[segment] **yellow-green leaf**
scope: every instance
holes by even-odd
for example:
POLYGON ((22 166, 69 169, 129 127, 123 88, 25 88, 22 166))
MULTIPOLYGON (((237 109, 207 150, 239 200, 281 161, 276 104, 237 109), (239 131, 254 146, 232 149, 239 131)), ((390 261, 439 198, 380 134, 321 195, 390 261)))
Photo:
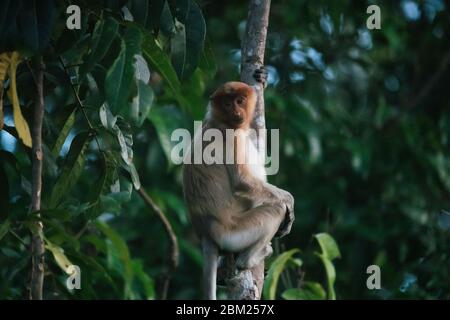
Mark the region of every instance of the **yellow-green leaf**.
POLYGON ((73 265, 71 262, 64 253, 64 250, 60 247, 54 244, 47 240, 46 239, 46 244, 45 246, 52 254, 56 262, 61 269, 67 274, 71 274, 70 267, 72 265, 73 265))
POLYGON ((8 91, 8 96, 12 103, 13 107, 13 114, 15 126, 19 136, 25 146, 32 147, 32 140, 29 128, 27 123, 21 112, 19 101, 17 93, 16 80, 16 68, 20 62, 20 58, 18 52, 12 52, 11 57, 11 61, 9 66, 10 88, 8 91))

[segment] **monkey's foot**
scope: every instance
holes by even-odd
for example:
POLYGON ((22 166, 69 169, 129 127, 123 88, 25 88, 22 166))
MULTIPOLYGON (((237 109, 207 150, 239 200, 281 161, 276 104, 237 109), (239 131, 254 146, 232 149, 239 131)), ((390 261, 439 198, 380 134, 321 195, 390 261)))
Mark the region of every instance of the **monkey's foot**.
POLYGON ((261 67, 255 70, 253 76, 256 81, 264 85, 265 88, 266 86, 268 77, 268 73, 267 69, 263 66, 261 66, 261 67))

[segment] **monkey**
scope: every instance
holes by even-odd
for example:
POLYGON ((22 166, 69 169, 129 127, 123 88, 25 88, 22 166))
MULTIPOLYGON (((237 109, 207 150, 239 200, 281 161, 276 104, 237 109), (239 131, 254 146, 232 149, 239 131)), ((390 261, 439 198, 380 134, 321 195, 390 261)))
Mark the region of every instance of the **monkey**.
MULTIPOLYGON (((216 284, 219 253, 236 253, 236 268, 241 269, 249 269, 259 264, 272 253, 271 241, 274 236, 281 237, 289 233, 294 219, 294 198, 290 193, 267 182, 263 162, 250 163, 248 159, 254 157, 261 159, 254 144, 248 136, 255 109, 257 97, 254 88, 242 82, 227 82, 218 88, 210 97, 210 102, 203 123, 202 131, 209 129, 220 130, 225 141, 227 129, 233 129, 235 133, 230 145, 224 141, 224 153, 233 150, 233 163, 194 164, 183 162, 183 189, 184 197, 194 229, 200 238, 204 260, 203 275, 203 284, 205 299, 216 300, 216 284)), ((256 80, 264 84, 267 77, 266 69, 257 69, 253 75, 256 80)), ((202 140, 202 136, 196 136, 191 142, 191 151, 195 148, 195 143, 200 143, 203 149, 208 144, 202 140)))

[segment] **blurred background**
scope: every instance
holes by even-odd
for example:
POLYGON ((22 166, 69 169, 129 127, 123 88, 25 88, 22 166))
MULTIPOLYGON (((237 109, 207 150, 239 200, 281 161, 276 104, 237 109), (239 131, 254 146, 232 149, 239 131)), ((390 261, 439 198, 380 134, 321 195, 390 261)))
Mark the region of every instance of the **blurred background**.
MULTIPOLYGON (((265 92, 267 128, 280 128, 280 171, 269 180, 292 193, 296 200, 296 219, 290 235, 278 241, 276 255, 298 247, 302 265, 287 267, 277 289, 277 299, 288 287, 302 287, 302 281, 315 281, 327 287, 325 272, 315 254, 314 234, 325 232, 332 236, 338 245, 341 257, 333 261, 336 271, 335 291, 338 299, 450 299, 450 89, 449 3, 442 0, 356 1, 331 1, 273 0, 271 7, 265 62, 269 72, 269 84, 265 92), (373 263, 381 267, 381 290, 368 290, 366 268, 373 263), (368 30, 366 9, 372 3, 381 8, 381 30, 368 30)), ((168 295, 169 299, 195 299, 201 297, 201 253, 183 202, 181 184, 181 168, 169 162, 172 129, 183 127, 192 131, 193 121, 203 118, 209 94, 222 82, 239 79, 240 49, 247 13, 247 1, 231 1, 197 1, 200 15, 191 22, 176 18, 174 7, 168 5, 175 17, 169 25, 163 15, 158 20, 158 37, 177 74, 187 107, 183 107, 175 92, 168 89, 167 78, 150 54, 142 53, 149 64, 153 103, 139 125, 120 128, 132 136, 133 161, 142 185, 160 207, 172 225, 180 247, 180 264, 173 276, 168 295), (199 30, 193 21, 205 21, 205 39, 196 70, 187 76, 180 75, 176 53, 180 20, 186 29, 199 30)), ((82 171, 54 208, 48 199, 47 238, 64 250, 66 257, 82 267, 82 290, 68 291, 64 285, 66 277, 48 252, 45 297, 86 299, 125 298, 133 299, 156 298, 161 276, 167 268, 169 241, 160 221, 120 175, 120 196, 103 195, 93 202, 88 198, 99 174, 99 155, 92 141, 85 154, 82 171), (96 215, 86 215, 93 203, 100 204, 96 215)), ((10 220, 12 231, 0 235, 0 299, 25 298, 30 264, 28 230, 20 224, 26 220, 29 199, 23 177, 30 179, 30 161, 26 150, 7 129, 0 132, 0 152, 13 154, 21 172, 5 165, 1 198, 7 199, 8 215, 4 210, 0 223, 10 220)), ((103 7, 80 2, 81 10, 88 6, 93 14, 83 16, 83 31, 63 31, 66 16, 62 1, 55 6, 51 38, 54 46, 44 53, 48 70, 45 133, 53 142, 63 126, 58 117, 58 106, 76 103, 68 81, 52 81, 51 76, 60 77, 59 54, 70 66, 89 59, 89 45, 82 51, 83 35, 91 35, 98 20, 108 16, 103 7)), ((87 127, 82 115, 78 112, 58 155, 46 157, 44 192, 48 198, 64 166, 73 137, 87 127)), ((17 82, 25 117, 31 120, 33 93, 27 66, 22 62, 17 82)), ((80 79, 79 93, 82 99, 96 106, 87 110, 95 129, 102 126, 97 111, 103 101, 98 101, 89 80, 80 79)), ((120 42, 113 41, 109 52, 91 73, 101 89, 106 70, 112 66, 120 50, 120 42)), ((5 125, 13 128, 12 109, 5 96, 5 125)), ((125 16, 111 6, 109 15, 118 21, 125 16)), ((81 73, 73 67, 68 69, 72 76, 81 73)), ((100 140, 107 145, 108 138, 100 133, 100 140)), ((178 1, 175 6, 183 7, 187 1, 178 1)), ((128 1, 131 15, 135 12, 128 1)), ((122 35, 127 42, 126 29, 122 35)))

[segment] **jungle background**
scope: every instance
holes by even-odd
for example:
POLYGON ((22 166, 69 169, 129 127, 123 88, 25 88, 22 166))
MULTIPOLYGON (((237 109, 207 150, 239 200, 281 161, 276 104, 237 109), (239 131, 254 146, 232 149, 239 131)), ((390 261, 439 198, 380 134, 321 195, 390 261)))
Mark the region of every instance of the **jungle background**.
MULTIPOLYGON (((240 49, 247 13, 247 1, 145 1, 35 1, 2 1, 0 8, 0 53, 6 53, 3 86, 3 129, 0 133, 0 299, 27 299, 30 274, 30 232, 35 219, 43 221, 46 249, 44 299, 158 299, 160 284, 168 269, 170 242, 160 219, 132 187, 144 188, 171 223, 180 248, 179 266, 172 275, 168 299, 201 299, 201 253, 182 199, 181 167, 170 162, 170 134, 175 127, 193 129, 193 120, 202 119, 211 92, 222 82, 239 79, 240 49), (44 166, 41 218, 30 212, 31 159, 26 124, 32 128, 36 86, 33 77, 34 59, 41 54, 46 66, 44 77, 45 112, 43 132, 44 166), (69 262, 81 266, 81 290, 67 290, 65 269, 69 262), (81 30, 66 29, 67 6, 77 3, 81 9, 81 30), (14 105, 11 92, 15 72, 19 104, 14 105), (10 52, 20 52, 21 63, 10 52)), ((441 0, 363 1, 334 1, 272 0, 265 63, 269 71, 269 83, 265 93, 267 127, 280 129, 280 172, 269 180, 294 194, 296 219, 290 235, 276 243, 276 253, 267 263, 270 268, 264 298, 307 299, 330 298, 330 284, 335 290, 337 299, 450 299, 450 103, 450 33, 449 4, 441 0), (366 268, 373 263, 381 267, 381 290, 368 290, 366 268), (381 30, 366 29, 367 8, 372 3, 381 8, 381 30), (331 234, 327 239, 336 275, 336 282, 324 262, 325 251, 316 234, 331 234)))

